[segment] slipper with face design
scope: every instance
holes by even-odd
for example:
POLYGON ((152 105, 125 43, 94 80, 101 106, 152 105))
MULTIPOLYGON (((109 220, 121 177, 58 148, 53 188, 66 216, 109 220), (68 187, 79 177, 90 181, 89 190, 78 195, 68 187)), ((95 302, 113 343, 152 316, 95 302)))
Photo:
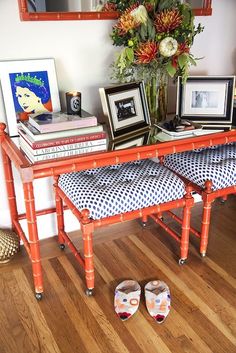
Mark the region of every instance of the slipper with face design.
POLYGON ((146 306, 149 313, 156 321, 158 323, 162 323, 166 318, 169 313, 170 309, 170 304, 171 300, 170 296, 170 292, 169 288, 165 282, 158 280, 154 281, 152 281, 147 283, 145 286, 145 294, 146 306))
POLYGON ((118 285, 115 290, 115 296, 114 301, 115 311, 121 320, 124 321, 130 318, 137 310, 139 306, 140 301, 141 289, 139 283, 133 280, 125 280, 118 285))

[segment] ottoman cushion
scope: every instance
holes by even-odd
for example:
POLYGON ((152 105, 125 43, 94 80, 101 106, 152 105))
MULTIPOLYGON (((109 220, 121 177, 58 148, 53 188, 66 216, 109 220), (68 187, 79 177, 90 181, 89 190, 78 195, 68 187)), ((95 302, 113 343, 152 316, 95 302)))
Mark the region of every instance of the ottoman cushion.
POLYGON ((217 190, 234 185, 236 184, 236 144, 223 145, 191 151, 169 155, 165 156, 164 165, 166 166, 203 188, 206 180, 211 180, 213 183, 213 190, 217 190))
POLYGON ((90 211, 90 217, 94 219, 98 219, 159 204, 182 198, 185 193, 185 187, 183 182, 172 172, 162 165, 151 160, 143 160, 132 162, 110 166, 77 172, 69 173, 61 175, 59 179, 59 186, 78 210, 87 209, 90 211))

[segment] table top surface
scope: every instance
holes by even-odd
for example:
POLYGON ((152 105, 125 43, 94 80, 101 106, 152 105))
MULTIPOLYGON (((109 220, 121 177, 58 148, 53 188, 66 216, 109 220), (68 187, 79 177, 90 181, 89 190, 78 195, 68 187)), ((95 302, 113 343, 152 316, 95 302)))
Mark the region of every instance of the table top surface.
POLYGON ((213 131, 211 132, 207 131, 207 134, 182 136, 176 139, 171 137, 169 141, 158 141, 158 136, 159 130, 144 130, 137 133, 118 140, 108 140, 107 145, 107 149, 103 151, 88 153, 66 157, 42 161, 34 163, 30 162, 24 153, 16 145, 6 133, 2 139, 1 143, 3 148, 17 169, 31 170, 31 177, 34 179, 49 176, 58 175, 63 173, 94 168, 121 163, 148 158, 160 157, 172 153, 181 152, 214 145, 228 143, 236 141, 236 128, 234 127, 229 131, 217 132, 213 131))

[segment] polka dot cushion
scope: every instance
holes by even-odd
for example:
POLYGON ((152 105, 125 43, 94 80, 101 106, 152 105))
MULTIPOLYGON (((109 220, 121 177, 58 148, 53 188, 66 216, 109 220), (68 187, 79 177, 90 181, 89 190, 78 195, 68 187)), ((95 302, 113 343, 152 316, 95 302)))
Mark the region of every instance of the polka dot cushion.
POLYGON ((143 208, 146 207, 182 198, 185 193, 184 183, 172 172, 165 167, 157 163, 150 160, 143 160, 135 162, 131 162, 112 166, 108 166, 84 171, 65 174, 61 175, 59 179, 59 186, 78 210, 89 209, 91 218, 98 219, 143 208))
POLYGON ((211 180, 213 183, 213 190, 221 189, 229 186, 236 185, 236 144, 234 144, 215 146, 215 148, 209 148, 205 149, 174 154, 165 157, 164 165, 182 175, 191 181, 202 187, 204 187, 205 180, 211 180))

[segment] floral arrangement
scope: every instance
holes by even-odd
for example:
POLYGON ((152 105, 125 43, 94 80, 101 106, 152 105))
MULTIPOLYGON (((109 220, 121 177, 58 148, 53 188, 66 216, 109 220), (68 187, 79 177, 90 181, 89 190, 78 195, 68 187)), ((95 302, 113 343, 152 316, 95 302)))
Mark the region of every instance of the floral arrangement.
POLYGON ((121 82, 126 82, 133 78, 139 78, 144 76, 145 72, 149 75, 155 74, 157 70, 161 70, 166 73, 171 77, 175 78, 180 75, 186 80, 191 65, 196 65, 196 60, 190 51, 194 38, 198 33, 202 32, 203 28, 199 23, 196 29, 193 22, 194 16, 189 5, 178 0, 136 0, 132 1, 120 0, 108 0, 103 7, 103 11, 118 11, 119 15, 117 22, 113 27, 111 37, 113 41, 113 45, 123 47, 116 60, 113 65, 113 77, 121 82))
POLYGON ((103 6, 102 11, 118 11, 118 19, 112 30, 111 37, 113 41, 113 45, 123 47, 121 51, 117 53, 117 57, 112 66, 112 79, 119 82, 128 82, 136 80, 143 80, 144 82, 149 110, 152 122, 156 122, 165 119, 167 108, 167 91, 168 77, 175 79, 181 75, 184 82, 188 78, 190 65, 196 65, 196 58, 190 53, 190 49, 197 34, 203 31, 203 27, 199 24, 195 29, 194 22, 194 16, 189 5, 179 0, 108 0, 103 6))

